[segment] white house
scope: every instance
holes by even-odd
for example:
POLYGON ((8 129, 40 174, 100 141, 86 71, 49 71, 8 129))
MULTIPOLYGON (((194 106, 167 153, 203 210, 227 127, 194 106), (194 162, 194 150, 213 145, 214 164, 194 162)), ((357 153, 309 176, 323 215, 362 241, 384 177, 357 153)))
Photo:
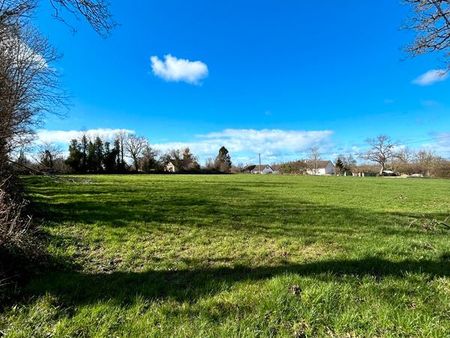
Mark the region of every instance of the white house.
POLYGON ((307 169, 307 174, 312 175, 320 175, 318 176, 327 175, 334 175, 335 173, 335 167, 333 163, 334 162, 327 160, 329 161, 316 161, 318 162, 311 164, 316 166, 315 168, 311 169, 307 169))
POLYGON ((265 164, 260 166, 259 165, 255 165, 255 166, 251 171, 252 174, 271 174, 278 173, 271 165, 265 164))
POLYGON ((166 168, 164 168, 166 172, 170 172, 172 173, 176 172, 176 169, 175 165, 171 162, 170 162, 164 167, 166 168))

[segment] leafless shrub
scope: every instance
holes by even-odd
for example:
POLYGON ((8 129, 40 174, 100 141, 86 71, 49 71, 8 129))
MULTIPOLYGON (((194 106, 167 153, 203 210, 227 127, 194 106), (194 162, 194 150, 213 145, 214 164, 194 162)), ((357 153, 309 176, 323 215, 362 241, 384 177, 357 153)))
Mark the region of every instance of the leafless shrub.
POLYGON ((25 200, 18 201, 11 198, 4 187, 7 183, 5 179, 0 188, 0 246, 9 245, 13 244, 20 247, 26 245, 27 245, 25 238, 27 237, 26 234, 29 230, 31 221, 31 217, 24 214, 24 209, 27 205, 27 201, 25 200))

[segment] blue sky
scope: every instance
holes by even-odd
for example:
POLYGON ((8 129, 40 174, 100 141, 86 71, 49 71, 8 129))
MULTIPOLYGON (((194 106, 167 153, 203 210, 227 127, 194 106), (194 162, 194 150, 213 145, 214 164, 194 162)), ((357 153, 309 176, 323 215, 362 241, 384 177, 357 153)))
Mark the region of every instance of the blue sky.
POLYGON ((36 15, 36 24, 64 56, 56 65, 62 76, 62 85, 71 95, 71 105, 66 119, 49 116, 39 135, 44 140, 60 142, 82 130, 109 136, 116 129, 126 129, 147 137, 154 146, 163 149, 189 145, 202 160, 214 155, 222 143, 229 148, 236 162, 252 162, 261 151, 269 162, 303 157, 312 144, 320 145, 324 159, 345 151, 359 152, 364 148, 364 139, 383 133, 411 147, 431 147, 446 157, 450 157, 450 79, 444 82, 445 77, 435 71, 443 68, 442 59, 437 55, 427 55, 412 59, 401 49, 414 38, 414 33, 401 29, 410 14, 409 9, 397 0, 362 1, 358 0, 336 1, 237 1, 126 1, 112 0, 111 9, 119 25, 108 39, 101 39, 85 22, 73 23, 78 31, 74 34, 69 28, 52 18, 44 6, 36 15))

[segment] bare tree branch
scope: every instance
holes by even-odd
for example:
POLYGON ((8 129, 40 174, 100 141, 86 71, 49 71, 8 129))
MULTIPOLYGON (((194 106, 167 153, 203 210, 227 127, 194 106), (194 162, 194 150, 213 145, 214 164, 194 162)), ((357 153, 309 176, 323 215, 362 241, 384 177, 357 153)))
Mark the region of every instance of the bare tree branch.
POLYGON ((66 23, 67 23, 62 14, 61 9, 65 10, 73 16, 78 19, 80 16, 85 18, 94 30, 103 37, 108 36, 113 28, 117 25, 113 19, 109 9, 109 3, 104 0, 49 0, 54 10, 54 17, 66 23))
POLYGON ((413 56, 421 55, 432 52, 439 52, 443 53, 446 60, 450 57, 450 2, 447 0, 403 0, 413 8, 415 15, 410 20, 407 27, 417 32, 417 36, 414 42, 406 48, 407 52, 413 56))

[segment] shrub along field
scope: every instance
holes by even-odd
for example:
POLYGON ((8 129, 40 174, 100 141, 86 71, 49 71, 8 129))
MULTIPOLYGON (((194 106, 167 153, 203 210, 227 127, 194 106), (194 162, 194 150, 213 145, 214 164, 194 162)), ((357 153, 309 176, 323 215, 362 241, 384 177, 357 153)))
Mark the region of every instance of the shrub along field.
POLYGON ((58 336, 159 337, 278 336, 294 337, 315 336, 408 336, 439 337, 450 336, 450 230, 443 222, 450 214, 450 180, 428 180, 373 178, 236 175, 209 176, 170 175, 137 175, 133 176, 95 176, 61 177, 56 180, 39 177, 24 177, 30 195, 41 218, 50 260, 46 268, 27 284, 19 301, 4 308, 0 314, 0 336, 23 337, 58 336))

